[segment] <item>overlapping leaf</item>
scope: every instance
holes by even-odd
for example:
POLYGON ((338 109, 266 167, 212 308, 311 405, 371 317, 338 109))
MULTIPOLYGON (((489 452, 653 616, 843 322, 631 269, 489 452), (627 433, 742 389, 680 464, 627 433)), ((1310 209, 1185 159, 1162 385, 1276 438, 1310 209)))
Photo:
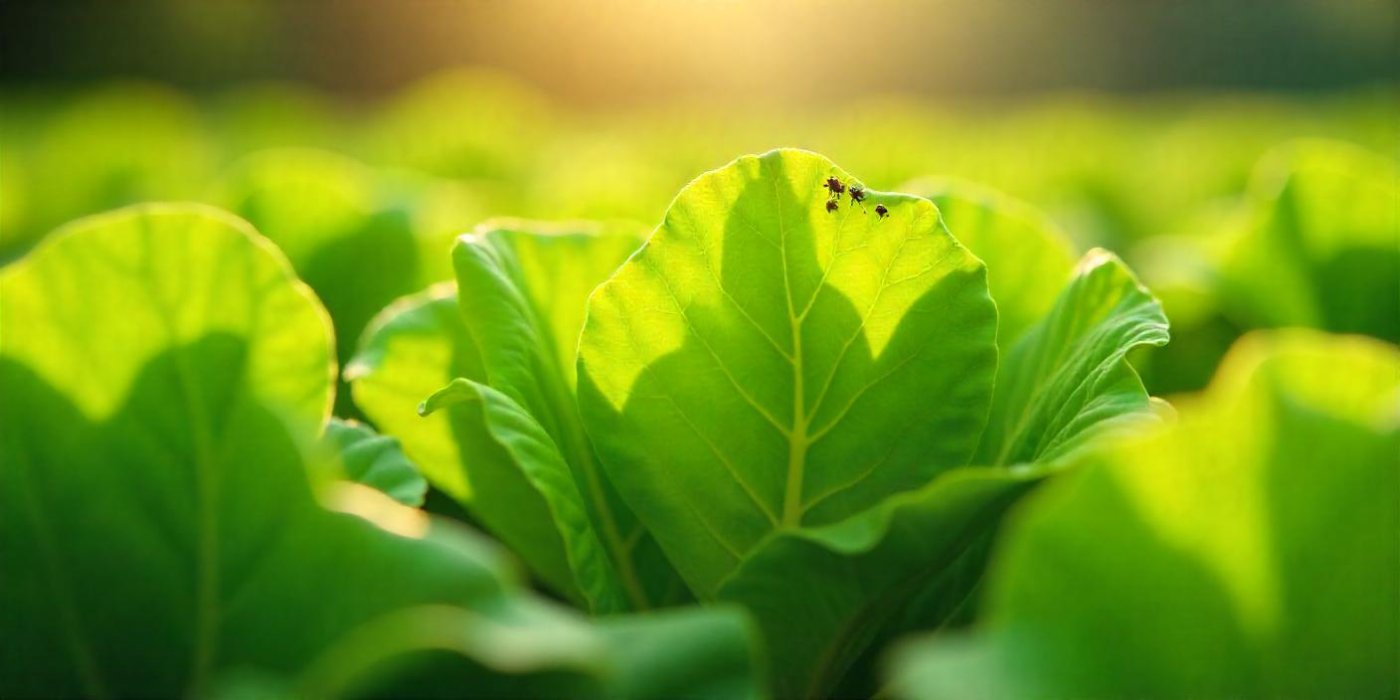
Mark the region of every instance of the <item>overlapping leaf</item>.
POLYGON ((775 656, 775 678, 780 694, 810 698, 830 691, 868 648, 878 648, 900 630, 932 628, 946 622, 972 592, 979 579, 982 551, 1002 512, 1054 468, 1048 462, 1118 423, 1150 417, 1147 395, 1122 355, 1144 339, 1165 341, 1165 317, 1116 258, 1092 251, 1054 303, 1051 311, 1028 329, 1007 360, 1012 369, 1004 387, 1011 389, 1002 409, 1051 418, 1028 421, 1023 433, 1047 444, 1014 460, 1041 463, 1010 469, 992 468, 993 463, 943 474, 923 489, 890 498, 876 508, 833 525, 776 534, 758 548, 722 586, 719 597, 746 604, 754 612, 775 656), (1017 391, 1017 387, 1039 383, 1032 391, 1017 391))
POLYGON ((335 476, 368 486, 384 493, 399 502, 411 506, 422 506, 428 485, 415 465, 404 455, 397 439, 377 434, 367 426, 356 422, 333 418, 328 424, 321 443, 334 455, 333 463, 339 468, 335 476))
POLYGON ((1072 280, 1058 296, 1052 309, 1012 346, 1003 361, 989 422, 975 461, 990 465, 1053 461, 1089 441, 1097 432, 1111 428, 1120 419, 1132 420, 1146 410, 1149 401, 1140 379, 1125 359, 1128 352, 1140 346, 1164 345, 1169 339, 1167 321, 1159 304, 1114 255, 1101 250, 1092 250, 1081 260, 1072 280))
POLYGON ((1362 333, 1400 343, 1400 294, 1394 293, 1400 276, 1400 212, 1394 204, 1400 196, 1400 176, 1393 161, 1341 142, 1301 141, 1277 149, 1259 165, 1247 197, 1241 223, 1219 265, 1221 304, 1240 322, 1252 327, 1305 326, 1336 332, 1362 333))
POLYGON ((588 293, 636 247, 639 237, 629 229, 588 225, 554 226, 504 220, 485 224, 459 244, 456 254, 461 302, 446 288, 391 307, 372 327, 347 375, 353 378, 358 405, 388 430, 403 437, 407 451, 421 461, 428 476, 462 502, 524 557, 541 577, 558 590, 598 610, 653 606, 684 596, 670 568, 627 509, 613 496, 582 431, 575 402, 572 357, 588 293), (418 403, 456 379, 461 379, 424 406, 432 414, 421 420, 413 413, 418 403))
POLYGON ((1238 345, 1203 398, 1181 406, 1179 425, 1096 452, 1084 467, 1033 503, 1015 522, 994 568, 988 620, 979 633, 964 639, 935 638, 910 646, 897 658, 895 684, 898 695, 929 698, 1266 696, 1387 697, 1397 693, 1396 659, 1399 652, 1400 566, 1394 558, 1400 489, 1395 401, 1400 388, 1400 358, 1393 347, 1367 340, 1295 332, 1252 336, 1238 345))
POLYGON ((290 679, 290 694, 323 697, 371 691, 403 695, 428 687, 471 695, 547 695, 553 688, 602 697, 671 696, 687 685, 729 697, 757 693, 744 621, 734 613, 715 609, 644 621, 621 620, 601 628, 516 591, 509 567, 494 547, 454 525, 429 519, 362 485, 325 486, 321 497, 339 513, 317 504, 304 451, 326 419, 334 368, 324 313, 280 256, 242 222, 202 207, 164 206, 125 211, 79 222, 0 275, 0 392, 8 399, 0 404, 0 546, 6 553, 6 573, 0 580, 0 693, 7 697, 203 695, 242 678, 290 679), (654 647, 657 668, 676 668, 676 655, 692 664, 690 675, 662 676, 622 656, 632 643, 654 647))
MULTIPOLYGON (((425 222, 418 209, 426 210, 434 200, 432 185, 384 175, 343 156, 309 149, 278 149, 257 153, 238 162, 211 193, 211 200, 248 219, 287 254, 299 274, 316 292, 334 319, 339 360, 347 362, 368 320, 396 298, 451 277, 445 261, 452 235, 475 222, 469 219, 457 222, 454 230, 425 222)), ((337 414, 351 415, 350 395, 338 396, 337 414)), ((457 206, 456 216, 465 218, 472 214, 470 205, 457 206)))
POLYGON ((799 151, 778 151, 746 158, 702 176, 683 190, 646 246, 592 296, 579 352, 580 399, 589 431, 614 482, 697 594, 708 599, 766 536, 781 530, 836 522, 967 461, 983 424, 995 366, 995 316, 981 264, 940 226, 937 210, 924 199, 869 191, 864 205, 847 202, 835 213, 827 211, 826 178, 852 179, 822 157, 799 151))
POLYGON ((998 310, 998 348, 1004 356, 1029 326, 1048 312, 1061 288, 1070 277, 1074 264, 1074 254, 1068 238, 1046 215, 1029 205, 990 189, 966 182, 929 179, 922 179, 904 185, 903 191, 927 197, 936 204, 946 225, 958 240, 986 264, 989 290, 998 310))

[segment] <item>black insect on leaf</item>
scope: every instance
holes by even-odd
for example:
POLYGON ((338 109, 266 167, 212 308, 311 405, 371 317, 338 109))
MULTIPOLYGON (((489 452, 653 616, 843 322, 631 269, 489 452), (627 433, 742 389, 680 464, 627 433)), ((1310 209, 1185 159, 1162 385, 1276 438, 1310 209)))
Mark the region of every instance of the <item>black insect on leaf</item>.
POLYGON ((846 192, 846 186, 840 179, 834 176, 829 176, 823 185, 823 187, 829 191, 833 197, 839 196, 841 194, 846 192))
POLYGON ((833 198, 826 201, 825 209, 829 213, 836 212, 839 208, 839 203, 837 199, 833 198))
POLYGON ((882 204, 877 204, 874 210, 877 216, 883 219, 888 215, 888 209, 882 204))
POLYGON ((848 189, 849 196, 853 203, 862 203, 865 199, 865 193, 863 187, 855 184, 851 184, 848 189))

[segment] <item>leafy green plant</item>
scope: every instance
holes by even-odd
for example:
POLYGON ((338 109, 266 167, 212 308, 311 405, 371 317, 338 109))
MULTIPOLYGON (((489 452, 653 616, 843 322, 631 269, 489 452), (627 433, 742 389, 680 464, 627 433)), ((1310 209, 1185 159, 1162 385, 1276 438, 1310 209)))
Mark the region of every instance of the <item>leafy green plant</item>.
POLYGON ((1400 180, 1394 160, 1346 143, 1321 140, 1303 140, 1280 145, 1259 161, 1244 195, 1227 207, 1206 212, 1192 223, 1193 234, 1160 238, 1136 256, 1152 263, 1144 268, 1155 289, 1160 289, 1173 319, 1181 319, 1181 341, 1146 364, 1153 385, 1168 390, 1195 389, 1203 385, 1232 341, 1251 328, 1307 327, 1341 333, 1362 333, 1394 343, 1400 341, 1400 241, 1400 217, 1394 204, 1400 196, 1400 180))
POLYGON ((550 225, 498 219, 484 224, 459 243, 454 253, 460 291, 438 287, 390 306, 371 326, 347 372, 359 407, 382 427, 402 439, 406 452, 422 465, 426 476, 517 552, 548 587, 583 607, 599 612, 648 608, 684 600, 684 588, 650 538, 610 488, 584 433, 574 395, 574 345, 582 323, 587 295, 639 245, 641 233, 632 226, 550 225))
POLYGON ((1026 504, 1009 528, 993 568, 986 620, 972 636, 921 640, 901 649, 894 662, 894 695, 919 698, 1088 697, 1392 697, 1399 691, 1394 663, 1400 651, 1400 566, 1395 558, 1400 440, 1394 404, 1400 388, 1400 356, 1393 347, 1370 339, 1293 331, 1251 335, 1239 343, 1204 396, 1180 403, 1180 423, 1093 450, 1072 473, 1026 504))
MULTIPOLYGON (((238 219, 202 206, 166 205, 134 208, 75 222, 0 274, 0 395, 0 546, 5 553, 6 575, 0 578, 0 693, 7 697, 285 694, 306 697, 457 691, 483 695, 558 695, 607 697, 750 696, 758 692, 745 619, 733 610, 710 609, 593 623, 522 591, 506 553, 459 525, 426 516, 366 487, 337 480, 311 456, 330 407, 335 371, 328 317, 279 252, 238 219)), ((378 441, 360 428, 333 423, 325 441, 338 447, 345 472, 415 498, 409 467, 388 454, 388 484, 371 478, 387 449, 367 468, 356 467, 378 441)))
POLYGON ((638 238, 534 231, 520 223, 486 225, 457 246, 458 298, 446 287, 398 303, 373 324, 350 371, 359 405, 403 443, 431 481, 452 493, 523 556, 550 587, 596 610, 658 603, 652 592, 674 589, 678 575, 695 599, 743 604, 760 622, 781 697, 829 694, 872 645, 909 626, 936 624, 951 616, 978 578, 977 557, 1001 511, 1094 434, 1151 415, 1147 396, 1123 356, 1130 348, 1166 342, 1165 317, 1117 259, 1095 250, 1075 269, 1036 246, 1015 246, 1026 235, 1063 249, 1053 230, 1030 226, 991 202, 970 197, 956 209, 974 233, 972 252, 955 240, 927 199, 868 190, 865 203, 844 200, 836 213, 827 213, 825 179, 854 180, 822 157, 801 151, 776 151, 705 174, 681 191, 658 230, 612 275, 638 238), (978 248, 1005 262, 1006 313, 1024 322, 998 341, 997 313, 978 248), (606 514, 629 525, 623 543, 654 541, 666 558, 626 561, 612 550, 606 514), (1064 289, 1050 299, 1014 294, 1013 274, 1042 272, 1065 279, 1064 289), (580 554, 601 547, 614 568, 606 587, 588 584, 596 563, 580 554), (408 425, 415 398, 458 374, 423 405, 433 424, 408 425), (486 496, 507 481, 527 485, 514 500, 486 496), (552 512, 552 518, 513 518, 491 509, 552 512), (527 538, 522 521, 551 523, 554 530, 527 538), (1005 342, 1002 381, 993 388, 1000 343, 1005 342), (579 338, 577 379, 572 368, 572 338, 579 338), (582 504, 590 519, 561 518, 582 504), (568 268, 547 262, 572 249, 568 268), (631 595, 630 575, 647 597, 631 595))

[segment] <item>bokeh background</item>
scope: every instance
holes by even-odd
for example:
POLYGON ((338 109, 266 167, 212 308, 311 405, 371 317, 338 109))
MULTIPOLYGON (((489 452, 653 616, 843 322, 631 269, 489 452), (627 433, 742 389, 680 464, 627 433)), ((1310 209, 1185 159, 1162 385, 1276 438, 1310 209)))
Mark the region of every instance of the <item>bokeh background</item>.
POLYGON ((236 211, 279 244, 332 310, 343 353, 350 352, 367 318, 394 298, 451 276, 445 252, 453 236, 492 216, 656 222, 684 182, 741 154, 792 145, 821 151, 874 188, 918 191, 952 180, 976 182, 1028 202, 1048 214, 1079 250, 1102 245, 1122 255, 1165 302, 1175 330, 1172 346, 1138 362, 1152 392, 1167 394, 1202 387, 1228 344, 1249 328, 1297 324, 1398 339, 1400 296, 1395 279, 1394 157, 1400 150, 1396 67, 1400 65, 1400 5, 1384 0, 1324 0, 1125 2, 1106 0, 759 1, 601 0, 244 2, 0 2, 0 261, 15 260, 57 226, 83 215, 147 200, 198 200, 236 211), (1278 207, 1315 207, 1319 191, 1365 193, 1341 254, 1286 263, 1303 271, 1271 280, 1279 265, 1237 253, 1279 223, 1278 207), (1272 284, 1300 298, 1293 313, 1257 300, 1272 284))

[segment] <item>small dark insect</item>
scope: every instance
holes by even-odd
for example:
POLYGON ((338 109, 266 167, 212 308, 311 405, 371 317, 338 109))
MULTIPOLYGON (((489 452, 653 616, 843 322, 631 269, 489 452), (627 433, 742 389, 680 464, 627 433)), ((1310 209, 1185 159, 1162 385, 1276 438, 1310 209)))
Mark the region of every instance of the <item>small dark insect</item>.
POLYGON ((878 217, 885 218, 888 214, 888 209, 882 204, 877 204, 874 210, 878 217))
POLYGON ((863 202, 865 198, 865 193, 862 187, 854 184, 850 185, 848 190, 850 199, 855 203, 863 202))
POLYGON ((839 207, 839 202, 835 199, 828 199, 825 206, 827 212, 833 212, 837 211, 839 207))
POLYGON ((828 177, 823 187, 829 190, 833 196, 840 195, 846 191, 846 187, 839 179, 834 176, 828 177))

